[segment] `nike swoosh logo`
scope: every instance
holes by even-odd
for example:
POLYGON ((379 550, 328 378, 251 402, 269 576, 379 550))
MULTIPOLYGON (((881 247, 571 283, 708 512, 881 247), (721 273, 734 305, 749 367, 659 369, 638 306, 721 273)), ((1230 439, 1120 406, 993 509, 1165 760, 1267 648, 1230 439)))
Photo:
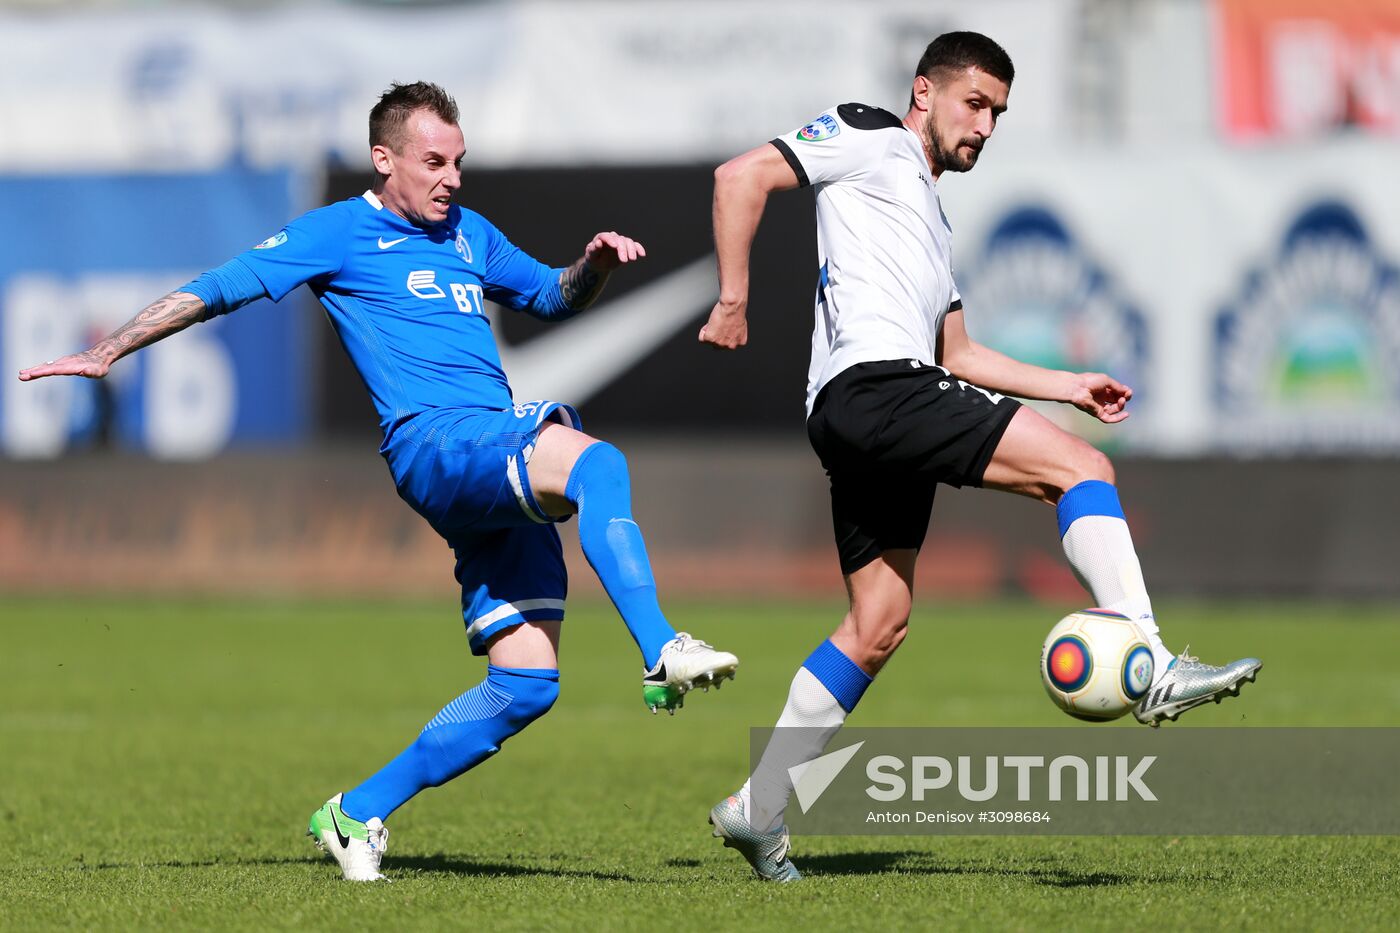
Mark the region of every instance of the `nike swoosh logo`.
MULTIPOLYGON (((519 347, 497 346, 516 399, 550 399, 581 405, 667 341, 680 329, 710 311, 718 297, 714 254, 710 254, 629 293, 618 299, 593 308, 519 347)), ((501 311, 494 306, 489 311, 494 324, 501 311)))
POLYGON ((341 831, 336 818, 334 805, 329 810, 333 825, 335 831, 340 845, 343 849, 349 846, 350 838, 341 831))
POLYGON ((378 247, 382 250, 388 249, 397 244, 405 241, 409 237, 405 236, 397 239, 386 242, 382 236, 378 240, 378 247))

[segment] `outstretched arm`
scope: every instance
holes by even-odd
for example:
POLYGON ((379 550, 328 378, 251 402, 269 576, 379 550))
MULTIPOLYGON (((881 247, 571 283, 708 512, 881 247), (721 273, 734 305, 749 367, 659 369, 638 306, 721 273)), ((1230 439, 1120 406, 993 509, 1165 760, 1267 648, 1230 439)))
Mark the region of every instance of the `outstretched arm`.
POLYGON ((644 247, 638 242, 612 231, 597 234, 585 249, 584 255, 560 274, 559 285, 564 303, 573 311, 584 310, 596 301, 611 273, 622 264, 644 258, 646 254, 644 247))
POLYGON ((940 363, 958 377, 985 388, 1024 398, 1048 400, 1068 403, 1106 423, 1120 422, 1130 416, 1125 407, 1132 396, 1132 389, 1101 373, 1077 373, 1047 369, 1018 361, 973 341, 967 336, 963 312, 959 309, 945 315, 940 338, 940 363))
MULTIPOLYGON (((268 289, 241 258, 235 258, 221 266, 208 271, 145 308, 132 319, 90 349, 23 370, 18 374, 21 381, 56 375, 76 375, 92 378, 102 378, 117 359, 180 331, 193 324, 232 311, 260 298, 269 297, 268 289)), ((256 251, 251 251, 245 257, 255 255, 256 251)))
MULTIPOLYGON (((570 266, 559 271, 557 279, 550 282, 529 300, 527 305, 513 305, 544 321, 563 321, 590 307, 598 298, 611 273, 622 264, 639 260, 647 255, 641 243, 613 231, 598 233, 585 248, 583 256, 570 266)), ((508 243, 511 258, 505 263, 516 262, 516 268, 545 268, 508 243)), ((513 293, 518 296, 522 293, 518 289, 513 293)))
POLYGON ((26 381, 54 375, 74 375, 92 378, 103 378, 117 359, 209 317, 204 301, 188 292, 175 291, 151 304, 126 323, 89 349, 19 371, 19 380, 26 381))
POLYGON ((713 224, 719 275, 720 298, 699 334, 700 341, 725 349, 735 349, 747 343, 747 307, 749 284, 749 264, 751 247, 770 193, 779 190, 790 190, 799 187, 798 176, 775 145, 765 144, 724 163, 716 169, 713 208, 713 224))

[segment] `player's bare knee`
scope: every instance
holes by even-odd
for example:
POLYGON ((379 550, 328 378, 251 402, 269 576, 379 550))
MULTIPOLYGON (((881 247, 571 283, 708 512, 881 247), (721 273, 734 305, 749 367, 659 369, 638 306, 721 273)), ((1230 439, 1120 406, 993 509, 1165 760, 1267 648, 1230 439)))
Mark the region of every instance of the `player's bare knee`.
POLYGON ((1086 442, 1077 441, 1072 451, 1052 477, 1047 477, 1037 485, 1035 498, 1052 505, 1057 504, 1067 491, 1080 483, 1088 481, 1099 481, 1114 484, 1116 476, 1112 462, 1104 453, 1086 442))
POLYGON ((1101 451, 1086 442, 1081 441, 1075 454, 1073 474, 1068 479, 1063 492, 1082 482, 1089 481, 1100 481, 1112 484, 1115 482, 1115 470, 1109 457, 1101 451))
POLYGON ((1015 489, 1015 491, 1046 504, 1055 505, 1059 500, 1066 488, 1063 480, 1044 480, 1028 483, 1022 488, 1015 489))
POLYGON ((852 659, 865 671, 872 674, 879 671, 887 662, 899 647, 907 635, 907 618, 897 625, 867 633, 859 646, 859 656, 852 659))
POLYGON ((878 592, 865 594, 853 602, 850 612, 859 631, 878 631, 897 628, 906 624, 912 605, 912 595, 903 585, 887 587, 878 592))
POLYGON ((900 645, 906 636, 910 607, 910 600, 894 597, 864 603, 852 609, 856 645, 862 656, 854 659, 864 667, 878 666, 884 663, 900 645))
POLYGON ((883 630, 880 636, 872 646, 872 651, 881 666, 895 652, 908 635, 908 615, 906 615, 895 625, 883 630))

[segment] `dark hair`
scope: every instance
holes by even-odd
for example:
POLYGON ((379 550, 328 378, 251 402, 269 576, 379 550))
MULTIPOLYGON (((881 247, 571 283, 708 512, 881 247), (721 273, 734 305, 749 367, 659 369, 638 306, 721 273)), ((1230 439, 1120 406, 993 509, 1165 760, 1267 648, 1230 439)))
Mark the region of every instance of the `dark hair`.
POLYGON ((459 111, 453 98, 439 85, 421 81, 410 84, 392 84, 372 109, 369 118, 369 146, 384 145, 397 151, 402 143, 404 127, 412 113, 426 109, 448 124, 456 125, 459 120, 459 111))
MULTIPOLYGON (((961 73, 970 68, 978 69, 1010 86, 1014 78, 1014 67, 1009 56, 1001 46, 983 34, 965 31, 941 34, 928 45, 918 64, 915 76, 923 76, 938 83, 954 73, 961 73)), ((912 92, 909 105, 913 106, 912 92)))

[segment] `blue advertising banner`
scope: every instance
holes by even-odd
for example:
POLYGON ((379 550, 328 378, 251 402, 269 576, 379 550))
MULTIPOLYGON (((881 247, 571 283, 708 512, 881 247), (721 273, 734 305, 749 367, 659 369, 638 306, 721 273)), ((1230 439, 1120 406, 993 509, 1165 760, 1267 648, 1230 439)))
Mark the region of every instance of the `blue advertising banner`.
POLYGON ((1220 446, 1249 453, 1329 452, 1364 453, 1400 450, 1400 372, 1394 363, 1400 354, 1400 271, 1380 248, 1352 206, 1342 201, 1325 200, 1307 207, 1290 224, 1275 255, 1248 271, 1236 296, 1215 317, 1215 370, 1219 396, 1225 415, 1218 428, 1220 446))
POLYGON ((0 454, 42 459, 103 442, 169 459, 201 458, 236 445, 277 445, 299 441, 309 430, 308 324, 295 298, 278 306, 261 300, 234 314, 195 326, 119 362, 102 382, 58 377, 23 384, 14 377, 19 369, 87 347, 156 299, 277 231, 294 214, 293 177, 289 172, 231 169, 208 174, 0 177, 0 366, 0 454))
POLYGON ((1133 388, 1133 421, 1120 427, 1103 425, 1063 404, 1035 403, 1043 415, 1108 450, 1152 425, 1152 357, 1155 349, 1148 318, 1126 294, 1114 275, 1069 229, 1067 218, 1039 203, 1025 203, 1008 209, 993 225, 979 260, 969 275, 957 278, 967 307, 967 331, 976 340, 1021 361, 1048 368, 1107 373, 1133 388))

